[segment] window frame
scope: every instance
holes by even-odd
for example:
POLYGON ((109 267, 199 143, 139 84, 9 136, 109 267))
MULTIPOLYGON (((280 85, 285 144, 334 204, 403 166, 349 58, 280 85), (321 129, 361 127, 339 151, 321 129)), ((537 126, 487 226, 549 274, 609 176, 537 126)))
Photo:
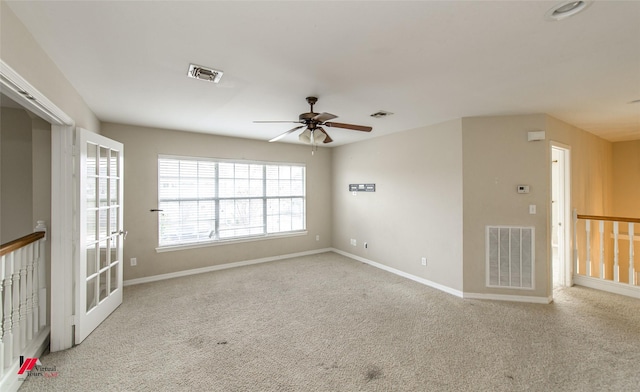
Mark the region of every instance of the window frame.
MULTIPOLYGON (((161 170, 161 160, 183 160, 197 162, 212 162, 216 164, 215 175, 215 191, 213 197, 193 199, 196 201, 213 199, 214 203, 215 238, 208 240, 199 240, 188 242, 161 245, 161 230, 163 215, 163 211, 158 211, 157 244, 156 251, 158 252, 223 245, 231 243, 249 242, 269 239, 307 235, 306 225, 307 221, 306 211, 307 191, 307 176, 305 163, 248 160, 193 156, 187 156, 167 154, 157 154, 157 169, 158 191, 156 198, 159 210, 162 202, 168 200, 161 200, 162 175, 161 170), (262 233, 234 236, 227 238, 220 238, 219 226, 221 218, 220 207, 220 200, 262 200, 262 233), (219 163, 225 163, 245 165, 262 165, 262 196, 253 196, 247 195, 240 197, 236 196, 228 197, 220 197, 220 174, 219 163), (267 220, 269 216, 267 207, 269 200, 275 200, 287 199, 302 199, 302 229, 273 232, 269 232, 267 220), (267 166, 298 167, 302 168, 302 196, 297 195, 281 196, 269 196, 267 190, 267 166)), ((180 201, 179 197, 174 201, 180 201)), ((198 179, 203 178, 197 175, 198 179)))

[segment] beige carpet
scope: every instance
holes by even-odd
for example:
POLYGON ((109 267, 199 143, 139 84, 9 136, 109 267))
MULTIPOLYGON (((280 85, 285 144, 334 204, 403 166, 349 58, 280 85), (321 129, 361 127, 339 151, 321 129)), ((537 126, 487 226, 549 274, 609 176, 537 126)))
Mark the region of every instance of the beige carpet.
POLYGON ((579 287, 558 291, 556 303, 550 305, 464 300, 330 252, 323 254, 215 272, 124 288, 124 303, 78 347, 41 357, 44 366, 55 366, 60 375, 55 378, 29 377, 20 391, 522 391, 637 391, 640 387, 640 301, 579 287))

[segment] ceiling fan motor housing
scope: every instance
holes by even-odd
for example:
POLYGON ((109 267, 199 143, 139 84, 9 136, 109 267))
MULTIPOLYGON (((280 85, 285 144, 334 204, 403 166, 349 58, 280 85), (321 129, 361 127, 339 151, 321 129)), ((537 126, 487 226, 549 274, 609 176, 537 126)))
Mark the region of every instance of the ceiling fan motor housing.
POLYGON ((316 127, 314 126, 318 123, 312 119, 319 114, 318 113, 310 112, 308 113, 303 113, 299 115, 299 118, 300 122, 307 124, 305 125, 316 127))

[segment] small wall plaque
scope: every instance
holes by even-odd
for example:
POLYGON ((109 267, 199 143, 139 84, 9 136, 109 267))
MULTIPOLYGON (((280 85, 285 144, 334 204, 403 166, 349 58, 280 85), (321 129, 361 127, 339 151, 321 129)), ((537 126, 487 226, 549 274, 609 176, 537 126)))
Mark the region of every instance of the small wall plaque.
POLYGON ((375 184, 349 184, 349 191, 352 192, 375 192, 375 184))

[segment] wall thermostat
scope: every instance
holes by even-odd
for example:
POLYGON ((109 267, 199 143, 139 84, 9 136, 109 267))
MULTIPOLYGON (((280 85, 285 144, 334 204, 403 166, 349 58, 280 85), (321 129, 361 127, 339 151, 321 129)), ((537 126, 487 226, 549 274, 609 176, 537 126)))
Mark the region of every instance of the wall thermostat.
POLYGON ((518 185, 517 188, 517 193, 522 194, 528 194, 530 190, 530 189, 529 185, 518 185))

